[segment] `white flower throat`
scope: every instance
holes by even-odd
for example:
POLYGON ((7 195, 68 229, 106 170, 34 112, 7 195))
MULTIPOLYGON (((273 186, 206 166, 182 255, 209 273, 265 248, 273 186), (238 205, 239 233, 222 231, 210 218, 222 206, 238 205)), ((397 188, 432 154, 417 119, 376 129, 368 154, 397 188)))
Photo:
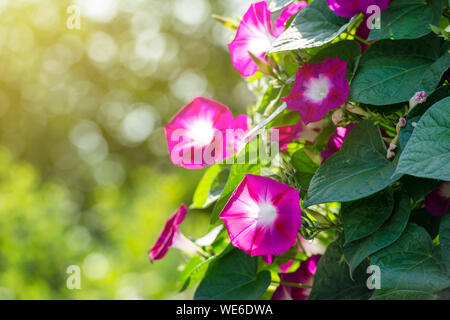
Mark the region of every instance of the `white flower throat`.
POLYGON ((321 74, 316 78, 311 78, 306 84, 306 89, 305 94, 306 98, 313 102, 320 102, 328 96, 330 89, 332 85, 329 79, 326 75, 322 74, 321 74))

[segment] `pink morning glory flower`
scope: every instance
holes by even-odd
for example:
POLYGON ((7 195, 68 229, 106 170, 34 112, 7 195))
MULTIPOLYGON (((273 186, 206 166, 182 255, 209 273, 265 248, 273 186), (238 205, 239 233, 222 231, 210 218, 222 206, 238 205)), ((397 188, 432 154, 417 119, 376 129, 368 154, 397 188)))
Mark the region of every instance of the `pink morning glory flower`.
POLYGON ((432 215, 437 216, 441 216, 445 215, 448 211, 450 207, 450 182, 444 182, 435 190, 426 196, 424 201, 425 207, 432 215))
POLYGON ((301 226, 300 199, 297 189, 267 177, 247 174, 233 193, 220 215, 227 228, 231 242, 234 246, 254 256, 261 255, 278 255, 283 253, 296 243, 298 230, 301 226))
POLYGON ((248 128, 247 118, 244 114, 234 119, 230 110, 225 106, 216 101, 203 97, 198 97, 185 106, 170 120, 168 124, 164 127, 171 159, 174 164, 189 169, 198 169, 224 159, 233 154, 242 147, 243 141, 240 140, 244 135, 248 128))
POLYGON ((333 154, 340 150, 341 147, 347 136, 348 136, 355 126, 355 124, 351 124, 344 127, 338 127, 334 133, 333 133, 329 139, 328 144, 326 149, 321 152, 321 155, 323 159, 323 163, 326 160, 333 154))
POLYGON ((298 70, 292 91, 287 97, 281 99, 287 103, 287 107, 292 110, 298 110, 302 121, 306 124, 321 120, 329 111, 337 108, 346 102, 349 90, 349 84, 345 77, 346 73, 347 63, 337 58, 330 58, 315 64, 304 63, 306 64, 298 70))
POLYGON ((284 25, 289 18, 300 10, 304 6, 301 2, 297 5, 296 3, 291 5, 283 11, 279 19, 275 23, 275 27, 272 26, 271 17, 271 12, 268 10, 266 1, 262 1, 251 4, 249 9, 244 15, 240 23, 234 40, 229 44, 229 48, 233 65, 236 70, 240 72, 242 77, 248 77, 254 75, 258 68, 249 53, 250 52, 259 59, 266 61, 265 54, 271 47, 274 41, 284 30, 284 25))
POLYGON ((166 255, 170 247, 174 247, 179 249, 190 254, 195 254, 198 249, 196 245, 182 234, 178 227, 182 222, 184 220, 187 213, 187 210, 184 204, 181 204, 174 214, 167 220, 162 232, 161 233, 153 247, 149 250, 148 254, 151 262, 161 259, 166 255))
MULTIPOLYGON (((281 283, 282 282, 308 285, 310 286, 313 284, 314 276, 316 272, 318 262, 322 256, 320 254, 312 256, 305 261, 301 262, 300 266, 295 272, 291 273, 280 273, 279 275, 281 283)), ((302 288, 281 284, 277 288, 272 296, 271 300, 307 300, 311 289, 307 288, 302 288)))
POLYGON ((275 28, 275 34, 279 35, 280 34, 285 30, 285 26, 287 22, 292 16, 296 14, 304 7, 308 5, 309 4, 305 1, 298 1, 300 2, 295 2, 291 4, 281 11, 279 18, 275 20, 274 24, 275 28))
POLYGON ((381 11, 385 10, 388 6, 391 0, 327 0, 330 9, 340 16, 345 17, 352 17, 360 13, 367 14, 367 9, 372 5, 377 5, 381 11))

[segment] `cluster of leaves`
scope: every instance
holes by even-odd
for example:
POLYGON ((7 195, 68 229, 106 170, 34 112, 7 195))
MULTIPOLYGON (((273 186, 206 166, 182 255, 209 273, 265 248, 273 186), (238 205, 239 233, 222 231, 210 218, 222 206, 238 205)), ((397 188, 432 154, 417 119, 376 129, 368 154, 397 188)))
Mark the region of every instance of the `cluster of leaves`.
MULTIPOLYGON (((340 125, 357 124, 339 151, 321 164, 320 153, 336 128, 329 114, 316 141, 312 145, 299 140, 290 144, 287 151, 276 159, 281 165, 275 168, 274 163, 215 165, 208 169, 197 188, 191 208, 211 210, 211 226, 219 225, 218 216, 232 193, 246 174, 258 174, 272 177, 297 188, 301 196, 303 227, 299 231, 304 238, 317 238, 328 247, 319 264, 309 299, 435 299, 448 297, 450 285, 450 215, 432 217, 424 208, 424 197, 445 181, 450 181, 450 88, 443 75, 450 67, 449 43, 431 27, 448 25, 448 5, 439 0, 416 2, 395 0, 381 16, 381 28, 371 30, 368 40, 375 40, 363 54, 354 35, 363 15, 350 18, 339 17, 329 9, 326 0, 314 0, 297 14, 285 31, 275 42, 269 54, 277 64, 276 74, 256 74, 249 82, 261 99, 249 112, 253 119, 267 127, 290 125, 299 121, 297 112, 276 109, 281 105, 280 98, 289 92, 295 72, 306 61, 313 63, 335 56, 348 62, 347 77, 350 82, 349 102, 364 112, 362 116, 343 109, 343 120, 340 125), (396 134, 395 125, 401 116, 407 117, 407 124, 401 131, 394 159, 387 159, 385 142, 390 142, 396 134), (381 288, 369 290, 366 281, 370 275, 366 272, 369 265, 379 266, 381 273, 381 288), (428 100, 408 112, 408 101, 418 90, 428 93, 428 100), (264 121, 272 112, 280 113, 270 122, 264 121)), ((207 249, 212 255, 208 258, 194 257, 182 272, 183 290, 201 280, 195 295, 197 299, 253 299, 270 297, 270 283, 277 280, 277 267, 290 259, 299 260, 306 259, 304 253, 292 250, 278 257, 271 266, 231 246, 224 227, 207 249)), ((269 9, 280 10, 293 1, 269 1, 269 9)), ((257 144, 253 139, 241 153, 247 154, 257 144)))

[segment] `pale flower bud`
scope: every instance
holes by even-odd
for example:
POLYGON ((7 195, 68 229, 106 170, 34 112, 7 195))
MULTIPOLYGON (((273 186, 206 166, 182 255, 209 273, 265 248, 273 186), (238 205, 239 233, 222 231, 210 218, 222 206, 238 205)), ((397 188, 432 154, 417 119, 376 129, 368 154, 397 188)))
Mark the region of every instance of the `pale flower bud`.
POLYGON ((423 91, 418 91, 420 92, 416 92, 409 102, 409 110, 412 110, 417 104, 425 102, 427 98, 427 94, 423 91))
POLYGON ((343 110, 341 109, 337 109, 337 110, 333 112, 332 117, 332 121, 337 127, 343 120, 343 110))

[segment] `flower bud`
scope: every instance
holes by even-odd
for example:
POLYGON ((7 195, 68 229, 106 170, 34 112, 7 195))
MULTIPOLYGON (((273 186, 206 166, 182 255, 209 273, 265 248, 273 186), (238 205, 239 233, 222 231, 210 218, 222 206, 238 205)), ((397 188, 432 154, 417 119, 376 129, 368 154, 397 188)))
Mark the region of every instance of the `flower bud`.
POLYGON ((409 110, 412 110, 417 104, 425 102, 427 98, 427 94, 423 91, 418 91, 420 92, 416 92, 409 102, 409 110))

